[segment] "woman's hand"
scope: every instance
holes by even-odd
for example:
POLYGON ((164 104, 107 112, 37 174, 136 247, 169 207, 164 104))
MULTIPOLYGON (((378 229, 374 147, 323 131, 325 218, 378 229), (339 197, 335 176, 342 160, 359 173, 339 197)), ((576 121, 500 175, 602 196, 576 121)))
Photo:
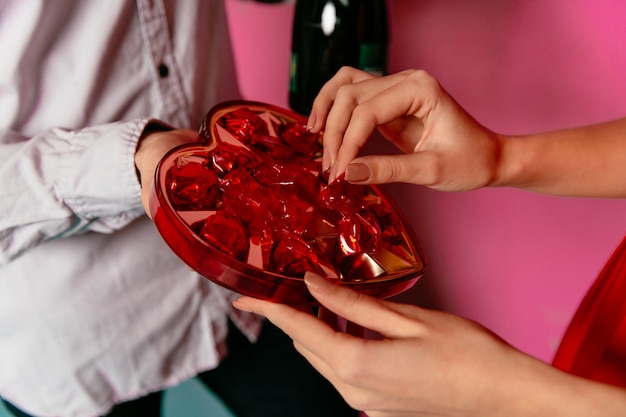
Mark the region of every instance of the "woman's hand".
POLYGON ((135 156, 135 165, 140 176, 142 191, 142 202, 146 213, 150 216, 148 200, 150 189, 154 180, 155 171, 159 162, 168 151, 177 146, 198 141, 198 132, 191 130, 171 130, 167 131, 154 131, 147 134, 142 138, 138 144, 135 156))
POLYGON ((324 85, 314 102, 308 124, 312 132, 324 131, 324 147, 323 168, 330 171, 330 181, 344 173, 347 181, 363 184, 401 182, 417 184, 444 191, 466 191, 484 187, 510 187, 554 195, 622 198, 626 197, 624 177, 626 162, 626 117, 597 124, 523 135, 506 135, 494 133, 477 122, 442 88, 435 78, 421 70, 409 70, 383 77, 376 77, 354 68, 344 67, 324 85), (403 154, 359 156, 360 150, 376 129, 403 154))
POLYGON ((446 191, 464 191, 492 185, 497 181, 500 146, 500 137, 475 121, 439 84, 432 76, 421 70, 410 70, 382 77, 376 77, 354 68, 344 67, 323 87, 314 102, 308 125, 313 132, 324 131, 324 146, 323 169, 330 169, 330 181, 345 172, 347 181, 365 184, 403 182, 423 185, 446 191), (376 129, 405 155, 357 157, 361 148, 376 129))
POLYGON ((383 337, 379 340, 367 340, 337 331, 318 318, 297 308, 243 296, 234 305, 238 308, 264 315, 289 335, 300 353, 326 378, 333 384, 352 407, 366 412, 369 417, 412 416, 507 416, 610 416, 623 413, 626 395, 622 390, 573 377, 516 350, 479 324, 450 314, 376 299, 335 284, 309 273, 305 280, 312 295, 327 309, 352 322, 375 331, 383 337))

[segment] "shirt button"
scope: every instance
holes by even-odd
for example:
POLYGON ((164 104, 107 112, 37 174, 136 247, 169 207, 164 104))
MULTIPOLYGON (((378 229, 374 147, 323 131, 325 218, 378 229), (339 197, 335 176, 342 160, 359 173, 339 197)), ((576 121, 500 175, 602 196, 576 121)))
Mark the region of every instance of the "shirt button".
POLYGON ((169 74, 169 70, 168 66, 162 63, 158 67, 158 72, 160 77, 163 78, 167 77, 169 74))

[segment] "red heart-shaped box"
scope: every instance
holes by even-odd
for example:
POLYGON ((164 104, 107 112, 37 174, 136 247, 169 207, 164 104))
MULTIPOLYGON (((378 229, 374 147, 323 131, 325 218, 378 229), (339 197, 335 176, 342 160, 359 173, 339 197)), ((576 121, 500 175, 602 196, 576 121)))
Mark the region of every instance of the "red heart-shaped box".
POLYGON ((328 185, 321 167, 322 143, 321 134, 312 134, 306 130, 306 118, 295 112, 264 103, 245 101, 231 101, 217 105, 206 114, 199 131, 201 142, 177 147, 166 154, 158 165, 150 198, 150 211, 157 229, 172 250, 187 264, 201 275, 218 284, 245 295, 292 304, 314 302, 304 285, 303 276, 306 271, 313 271, 341 284, 379 298, 387 298, 411 288, 424 272, 425 259, 419 244, 400 210, 384 190, 376 186, 354 185, 340 179, 328 185))

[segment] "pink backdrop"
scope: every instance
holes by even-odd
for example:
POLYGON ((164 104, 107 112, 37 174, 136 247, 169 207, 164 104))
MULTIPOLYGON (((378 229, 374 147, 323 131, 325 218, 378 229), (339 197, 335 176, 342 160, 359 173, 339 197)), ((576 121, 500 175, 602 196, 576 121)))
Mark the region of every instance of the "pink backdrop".
MULTIPOLYGON (((390 71, 421 67, 431 72, 456 99, 483 124, 502 133, 526 133, 601 121, 626 115, 626 4, 621 0, 546 0, 539 2, 507 0, 394 0, 390 3, 392 12, 392 41, 390 47, 390 71)), ((409 185, 388 186, 412 224, 429 259, 429 270, 415 288, 397 299, 450 311, 479 321, 519 348, 549 362, 578 302, 626 231, 626 200, 591 200, 553 197, 506 189, 492 189, 452 195, 409 185)), ((246 98, 286 106, 291 23, 294 3, 267 5, 241 0, 227 0, 242 93, 246 98)), ((383 145, 376 145, 372 150, 389 150, 383 145)))

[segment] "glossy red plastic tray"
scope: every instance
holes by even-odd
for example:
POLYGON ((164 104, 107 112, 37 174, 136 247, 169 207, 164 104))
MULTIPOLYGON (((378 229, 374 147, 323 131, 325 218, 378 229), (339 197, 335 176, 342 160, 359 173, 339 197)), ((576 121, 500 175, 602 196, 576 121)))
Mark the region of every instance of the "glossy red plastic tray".
POLYGON ((321 170, 322 136, 306 131, 306 117, 294 112, 264 103, 235 100, 217 105, 207 113, 200 129, 201 142, 176 148, 165 155, 158 166, 150 199, 150 210, 157 229, 174 252, 195 271, 214 282, 240 293, 255 297, 293 304, 313 301, 307 291, 302 278, 310 269, 339 283, 380 298, 393 296, 411 287, 424 272, 425 259, 416 238, 395 203, 380 187, 354 185, 340 179, 329 185, 321 170))

